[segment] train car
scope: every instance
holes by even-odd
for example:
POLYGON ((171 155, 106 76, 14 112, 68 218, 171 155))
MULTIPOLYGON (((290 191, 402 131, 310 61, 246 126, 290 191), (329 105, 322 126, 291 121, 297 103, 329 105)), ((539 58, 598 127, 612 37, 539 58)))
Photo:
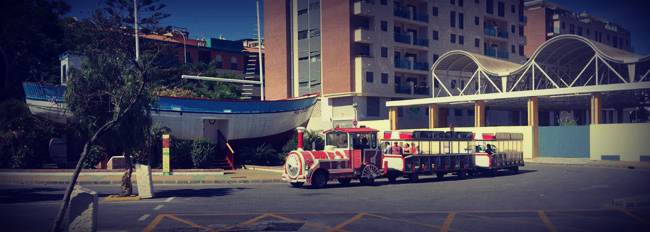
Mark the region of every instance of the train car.
POLYGON ((420 175, 435 175, 439 179, 450 173, 462 178, 467 175, 486 174, 495 176, 498 170, 506 169, 517 173, 520 166, 524 166, 522 147, 523 135, 514 133, 476 134, 470 132, 416 131, 411 132, 405 131, 389 131, 383 133, 383 143, 390 148, 384 149, 384 163, 386 163, 386 176, 392 183, 399 177, 404 177, 416 182, 420 175))
POLYGON ((335 128, 325 131, 325 149, 322 151, 308 151, 302 149, 302 139, 304 128, 298 128, 298 148, 288 154, 284 167, 283 180, 288 181, 293 187, 300 187, 305 184, 309 184, 314 188, 320 188, 325 187, 328 181, 335 180, 342 184, 347 185, 354 179, 358 179, 362 184, 373 184, 376 178, 385 175, 382 163, 383 157, 381 152, 377 143, 377 130, 360 126, 359 128, 335 128))

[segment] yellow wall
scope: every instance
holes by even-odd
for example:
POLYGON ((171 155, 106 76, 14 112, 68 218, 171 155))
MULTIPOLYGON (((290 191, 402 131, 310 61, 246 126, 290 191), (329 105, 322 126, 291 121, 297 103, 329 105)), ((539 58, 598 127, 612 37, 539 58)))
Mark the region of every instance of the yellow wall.
POLYGON ((388 119, 383 119, 385 120, 360 120, 358 125, 363 126, 364 126, 378 130, 379 130, 381 134, 384 131, 389 131, 390 129, 390 123, 388 119))
POLYGON ((640 155, 650 155, 650 123, 636 123, 632 124, 608 124, 590 125, 590 160, 601 160, 601 155, 620 155, 621 161, 634 161, 638 162, 640 159, 640 155))

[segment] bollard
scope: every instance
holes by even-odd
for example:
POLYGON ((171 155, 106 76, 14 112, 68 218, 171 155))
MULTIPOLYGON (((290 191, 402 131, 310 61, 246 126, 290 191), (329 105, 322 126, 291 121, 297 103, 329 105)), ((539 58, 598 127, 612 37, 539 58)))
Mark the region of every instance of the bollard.
POLYGON ((136 164, 136 176, 137 180, 138 196, 142 199, 154 198, 154 190, 153 186, 151 169, 149 165, 141 164, 136 164))
POLYGON ((71 195, 69 207, 67 214, 67 231, 84 232, 92 232, 97 231, 98 213, 98 200, 96 192, 86 188, 76 185, 71 195))
POLYGON ((168 176, 168 175, 172 175, 170 165, 170 135, 168 134, 163 134, 162 137, 162 146, 163 144, 162 153, 162 157, 163 175, 168 176))

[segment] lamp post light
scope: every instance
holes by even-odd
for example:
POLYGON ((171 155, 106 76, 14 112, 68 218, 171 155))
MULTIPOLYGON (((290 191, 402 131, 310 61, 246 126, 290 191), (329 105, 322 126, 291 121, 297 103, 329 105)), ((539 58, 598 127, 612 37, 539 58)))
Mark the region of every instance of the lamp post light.
POLYGON ((187 64, 187 59, 186 42, 186 38, 183 32, 180 31, 176 29, 172 29, 172 32, 176 32, 180 33, 183 39, 183 49, 184 55, 183 53, 184 57, 184 64, 187 64))

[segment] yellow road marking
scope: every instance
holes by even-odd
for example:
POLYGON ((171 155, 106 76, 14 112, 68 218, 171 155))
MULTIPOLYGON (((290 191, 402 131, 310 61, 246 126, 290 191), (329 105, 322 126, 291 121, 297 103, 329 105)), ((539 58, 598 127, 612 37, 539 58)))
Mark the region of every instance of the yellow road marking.
POLYGON ((441 232, 448 232, 451 225, 455 217, 456 213, 457 212, 450 212, 447 216, 447 217, 443 223, 442 227, 440 229, 441 232))
POLYGON ((357 214, 351 218, 335 226, 330 232, 333 231, 337 231, 354 222, 359 220, 368 213, 363 212, 357 214))
POLYGON ((638 216, 634 214, 630 211, 628 209, 622 208, 617 208, 617 210, 627 215, 628 216, 633 218, 639 222, 646 225, 650 225, 650 223, 645 219, 638 216))
POLYGON ((547 229, 547 231, 552 232, 557 232, 557 230, 553 224, 552 224, 550 220, 546 214, 543 210, 539 210, 538 213, 539 218, 540 218, 545 225, 547 229))
POLYGON ((199 228, 205 230, 213 232, 216 232, 217 230, 207 227, 200 225, 188 220, 180 218, 174 215, 170 215, 172 214, 166 216, 169 218, 177 221, 191 226, 195 228, 199 228))
POLYGON ((142 232, 152 232, 158 225, 166 215, 167 214, 160 214, 149 223, 143 230, 142 232))
POLYGON ((428 224, 424 223, 414 222, 402 219, 391 218, 375 214, 368 213, 367 216, 370 216, 378 218, 383 220, 400 222, 410 224, 417 225, 425 227, 427 227, 435 229, 439 229, 442 227, 437 225, 432 224, 428 224))

